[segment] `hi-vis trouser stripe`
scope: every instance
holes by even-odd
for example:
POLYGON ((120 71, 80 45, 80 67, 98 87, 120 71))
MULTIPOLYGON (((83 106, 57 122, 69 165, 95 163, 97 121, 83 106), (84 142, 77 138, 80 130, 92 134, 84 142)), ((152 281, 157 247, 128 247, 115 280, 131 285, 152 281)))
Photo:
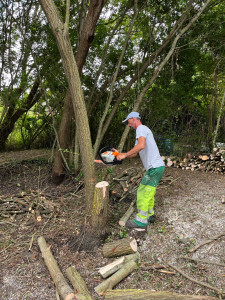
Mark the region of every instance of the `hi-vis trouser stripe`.
POLYGON ((135 218, 135 221, 142 223, 147 226, 149 216, 155 215, 154 214, 154 207, 156 188, 159 182, 163 175, 165 168, 166 167, 160 167, 158 168, 153 168, 148 170, 145 174, 143 178, 137 191, 137 208, 138 212, 135 218))

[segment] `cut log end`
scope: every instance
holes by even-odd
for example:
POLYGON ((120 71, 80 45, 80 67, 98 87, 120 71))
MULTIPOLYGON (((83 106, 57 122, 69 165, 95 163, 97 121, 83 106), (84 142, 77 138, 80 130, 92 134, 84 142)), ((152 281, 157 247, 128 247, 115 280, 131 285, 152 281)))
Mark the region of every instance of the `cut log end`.
POLYGON ((96 188, 103 188, 109 186, 109 183, 106 181, 102 181, 96 184, 96 188))

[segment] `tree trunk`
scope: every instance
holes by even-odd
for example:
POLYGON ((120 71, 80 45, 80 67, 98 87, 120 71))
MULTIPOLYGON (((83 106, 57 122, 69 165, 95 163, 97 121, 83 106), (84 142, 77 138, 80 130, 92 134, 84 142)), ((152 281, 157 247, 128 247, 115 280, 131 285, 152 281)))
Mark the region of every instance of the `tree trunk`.
POLYGON ((57 9, 53 1, 51 0, 39 0, 45 13, 52 28, 53 33, 57 41, 58 47, 62 60, 71 95, 71 97, 76 119, 76 125, 78 132, 78 137, 79 141, 80 149, 82 149, 81 154, 82 165, 84 174, 85 188, 85 199, 86 209, 87 215, 90 215, 90 209, 93 198, 94 186, 95 181, 94 166, 94 160, 92 148, 90 132, 86 109, 83 97, 83 94, 79 75, 71 44, 69 39, 68 26, 69 18, 68 14, 70 9, 67 9, 66 22, 65 24, 62 23, 61 18, 57 9))
POLYGON ((41 97, 43 93, 41 90, 38 91, 40 85, 40 81, 37 77, 30 92, 26 100, 22 106, 18 108, 16 108, 16 104, 13 102, 9 105, 7 111, 3 120, 0 127, 0 150, 2 150, 5 148, 5 144, 8 137, 13 130, 16 122, 17 122, 19 118, 31 108, 34 104, 38 102, 38 101, 41 97))
POLYGON ((57 184, 61 183, 64 178, 66 171, 65 173, 65 168, 62 156, 64 154, 62 153, 69 145, 68 141, 69 139, 69 135, 71 128, 71 124, 73 113, 73 108, 72 103, 70 98, 70 94, 69 89, 66 94, 64 108, 60 125, 58 133, 58 139, 59 145, 57 145, 56 151, 54 156, 54 160, 52 172, 52 176, 53 182, 57 184))
MULTIPOLYGON (((87 17, 85 21, 81 27, 81 32, 79 36, 79 43, 76 55, 76 60, 78 72, 81 77, 82 69, 86 59, 89 49, 94 37, 94 33, 96 25, 103 7, 106 1, 107 0, 94 0, 90 2, 89 10, 87 17)), ((74 114, 72 109, 69 109, 69 107, 72 107, 71 99, 68 95, 65 100, 63 111, 63 117, 69 121, 66 127, 62 124, 60 124, 59 143, 61 145, 63 145, 64 136, 67 136, 68 132, 68 128, 72 128, 71 127, 72 118, 74 114)), ((64 168, 63 160, 55 157, 57 168, 53 168, 53 173, 56 178, 56 174, 59 174, 59 177, 61 176, 60 174, 63 172, 64 168)), ((68 89, 67 94, 72 92, 68 89)), ((40 0, 41 4, 45 0, 40 0)), ((79 131, 79 126, 78 129, 79 131)))

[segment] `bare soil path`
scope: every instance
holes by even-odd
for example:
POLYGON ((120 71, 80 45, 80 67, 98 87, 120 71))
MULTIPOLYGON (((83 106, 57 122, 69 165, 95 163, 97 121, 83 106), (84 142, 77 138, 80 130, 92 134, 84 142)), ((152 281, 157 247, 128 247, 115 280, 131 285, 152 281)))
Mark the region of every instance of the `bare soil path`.
MULTIPOLYGON (((97 269, 107 263, 109 259, 103 258, 101 247, 94 249, 89 252, 74 252, 69 246, 69 241, 80 231, 84 213, 84 204, 82 178, 70 175, 61 185, 56 186, 51 183, 51 166, 48 161, 52 151, 35 151, 5 154, 0 153, 0 192, 1 208, 12 204, 11 200, 27 201, 34 211, 25 211, 6 217, 1 210, 0 225, 0 299, 14 300, 37 299, 56 299, 55 288, 49 273, 44 263, 37 245, 37 238, 42 234, 51 246, 52 251, 63 273, 70 265, 75 265, 85 281, 93 299, 103 299, 94 292, 94 287, 102 281, 97 269), (42 215, 42 222, 36 222, 35 210, 36 205, 45 206, 50 212, 42 215), (19 162, 16 162, 17 153, 19 162)), ((168 290, 183 294, 209 295, 219 298, 215 291, 195 283, 180 274, 171 267, 177 267, 190 277, 219 289, 225 291, 225 235, 191 252, 189 251, 201 243, 225 232, 225 176, 216 174, 186 171, 180 169, 166 168, 165 174, 173 177, 173 183, 169 186, 158 188, 156 196, 156 222, 148 227, 148 233, 141 237, 138 242, 138 249, 141 255, 140 268, 118 284, 116 288, 130 288, 149 289, 159 291, 168 290), (164 266, 164 269, 157 269, 158 265, 164 266), (211 264, 201 263, 203 259, 211 264)), ((111 231, 108 241, 118 239, 131 234, 118 226, 118 221, 128 207, 131 199, 125 199, 121 202, 111 198, 109 220, 111 231)), ((140 169, 141 165, 139 160, 133 160, 106 171, 103 166, 99 170, 99 179, 105 174, 113 187, 114 183, 111 179, 132 165, 140 169)))

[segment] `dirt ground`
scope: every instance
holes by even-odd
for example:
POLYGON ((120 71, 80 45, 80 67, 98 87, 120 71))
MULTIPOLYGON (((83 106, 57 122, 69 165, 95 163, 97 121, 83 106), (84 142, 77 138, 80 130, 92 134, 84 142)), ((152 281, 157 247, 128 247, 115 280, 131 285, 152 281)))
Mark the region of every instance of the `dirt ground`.
MULTIPOLYGON (((64 275, 66 269, 73 264, 85 281, 93 299, 105 299, 96 294, 94 288, 103 280, 98 272, 98 268, 114 260, 102 256, 102 245, 87 252, 74 252, 69 242, 81 229, 84 217, 84 203, 82 178, 72 176, 68 176, 61 185, 56 186, 51 183, 51 165, 47 160, 51 155, 51 151, 25 151, 7 154, 0 153, 0 201, 1 205, 0 226, 0 299, 14 300, 37 299, 56 299, 55 287, 48 270, 41 255, 37 242, 38 236, 44 236, 51 249, 58 264, 64 275), (18 212, 12 205, 11 216, 2 209, 15 203, 19 206, 21 201, 29 201, 31 209, 18 212), (49 213, 43 214, 41 221, 37 222, 33 208, 48 206, 49 213)), ((225 290, 225 179, 223 175, 170 168, 166 168, 164 176, 171 179, 169 184, 160 186, 157 191, 155 208, 156 222, 148 226, 148 232, 138 239, 138 250, 141 257, 139 268, 118 284, 115 288, 130 289, 148 289, 156 291, 170 291, 182 294, 206 295, 213 296, 217 299, 225 299, 225 294, 219 296, 217 290, 225 290), (215 238, 192 252, 193 248, 208 240, 215 238), (192 279, 208 284, 211 288, 195 283, 192 279), (173 268, 177 268, 182 271, 183 275, 173 268), (190 276, 188 280, 184 275, 190 276)), ((109 221, 110 233, 106 241, 113 241, 133 234, 118 226, 118 222, 129 206, 130 201, 136 196, 131 195, 121 201, 111 197, 109 221)), ((99 167, 99 180, 106 179, 110 182, 110 189, 116 188, 113 178, 131 166, 138 170, 142 168, 139 159, 126 160, 121 166, 116 166, 108 169, 104 166, 99 167)))

